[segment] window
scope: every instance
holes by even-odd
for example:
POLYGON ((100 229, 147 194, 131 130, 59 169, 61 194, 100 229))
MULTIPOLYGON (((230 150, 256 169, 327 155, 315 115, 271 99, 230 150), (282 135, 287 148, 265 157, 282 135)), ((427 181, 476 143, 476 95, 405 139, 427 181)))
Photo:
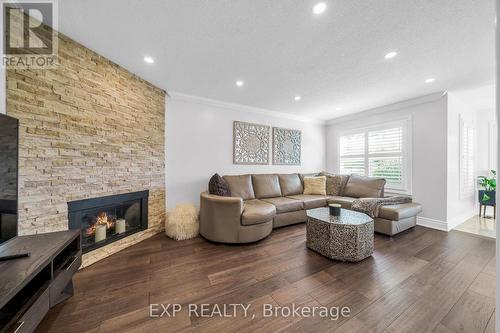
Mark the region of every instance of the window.
POLYGON ((489 151, 488 156, 488 169, 493 170, 497 170, 497 136, 497 125, 494 121, 489 123, 488 144, 489 151))
POLYGON ((351 131, 339 137, 339 159, 340 173, 345 174, 356 174, 368 176, 385 178, 387 182, 386 188, 395 192, 410 193, 410 171, 408 129, 408 120, 406 120, 380 126, 351 131))
POLYGON ((365 138, 363 133, 356 133, 358 134, 349 135, 340 137, 340 154, 342 157, 340 162, 342 173, 352 174, 350 173, 361 174, 365 174, 364 151, 365 153, 365 138))
POLYGON ((460 122, 460 196, 463 198, 474 195, 475 191, 475 130, 473 124, 468 123, 461 119, 460 122))

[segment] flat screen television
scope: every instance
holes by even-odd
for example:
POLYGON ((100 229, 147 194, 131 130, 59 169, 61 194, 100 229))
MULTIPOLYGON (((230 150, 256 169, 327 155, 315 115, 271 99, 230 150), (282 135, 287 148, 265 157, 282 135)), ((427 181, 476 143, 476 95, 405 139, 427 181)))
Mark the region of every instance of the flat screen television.
POLYGON ((18 120, 0 113, 0 244, 17 235, 18 209, 17 211, 18 201, 18 120))

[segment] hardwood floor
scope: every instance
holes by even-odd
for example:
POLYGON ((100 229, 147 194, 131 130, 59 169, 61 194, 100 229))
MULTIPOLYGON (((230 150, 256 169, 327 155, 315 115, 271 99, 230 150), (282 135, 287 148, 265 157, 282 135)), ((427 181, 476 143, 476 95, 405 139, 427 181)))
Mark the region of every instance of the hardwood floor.
POLYGON ((267 239, 251 245, 231 246, 212 244, 200 238, 177 242, 169 239, 161 234, 138 244, 78 272, 75 277, 75 296, 52 310, 38 328, 38 332, 253 332, 411 332, 494 332, 495 258, 495 241, 459 232, 445 232, 419 227, 391 238, 380 235, 375 235, 375 252, 373 256, 359 263, 344 263, 329 260, 305 247, 305 224, 277 229, 267 239), (334 320, 318 317, 264 317, 262 309, 265 303, 280 306, 311 306, 350 307, 350 316, 334 320), (219 305, 241 303, 250 305, 248 317, 239 308, 236 318, 209 318, 189 316, 187 303, 219 305), (182 304, 182 310, 173 317, 151 318, 149 305, 154 303, 182 304))

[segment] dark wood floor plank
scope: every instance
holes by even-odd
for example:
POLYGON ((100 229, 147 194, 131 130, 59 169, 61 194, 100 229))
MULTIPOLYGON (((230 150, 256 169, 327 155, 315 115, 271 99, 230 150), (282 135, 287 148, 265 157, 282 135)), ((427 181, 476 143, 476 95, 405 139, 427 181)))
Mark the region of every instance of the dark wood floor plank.
POLYGON ((223 245, 211 243, 201 238, 176 242, 159 234, 81 270, 74 276, 75 296, 52 309, 40 325, 37 332, 86 332, 90 333, 121 332, 318 332, 417 332, 424 331, 449 332, 464 329, 476 329, 494 332, 494 310, 491 301, 495 288, 495 242, 461 233, 445 232, 418 227, 391 238, 375 234, 375 252, 372 257, 357 263, 346 263, 330 260, 305 247, 305 224, 276 229, 272 235, 261 242, 245 245, 223 245), (310 318, 263 317, 262 310, 265 303, 280 306, 347 306, 351 308, 351 316, 334 320, 316 317, 310 318), (189 316, 186 309, 188 304, 219 304, 242 303, 251 305, 250 311, 255 317, 245 317, 239 312, 236 318, 202 318, 189 316), (150 303, 181 303, 184 310, 174 318, 149 318, 150 303), (478 314, 474 319, 467 315, 467 311, 478 314))
POLYGON ((480 272, 477 277, 469 288, 472 291, 481 295, 488 297, 495 298, 496 284, 495 277, 489 274, 480 272))
POLYGON ((259 282, 256 280, 245 280, 247 279, 226 285, 221 284, 207 287, 196 287, 188 283, 186 288, 189 290, 179 290, 175 288, 152 290, 149 294, 151 303, 175 303, 179 304, 200 303, 206 299, 218 297, 226 294, 230 294, 242 289, 248 288, 259 282))
POLYGON ((468 290, 453 307, 451 310, 441 322, 441 324, 454 332, 483 332, 486 328, 489 320, 495 308, 495 298, 486 297, 468 290))
POLYGON ((428 262, 418 258, 410 257, 401 262, 396 266, 388 268, 382 272, 375 274, 372 279, 363 283, 358 283, 355 289, 366 297, 371 300, 377 299, 385 294, 400 283, 405 280, 413 274, 417 272, 428 264, 428 262))
POLYGON ((191 322, 186 308, 176 314, 175 317, 169 317, 165 316, 156 318, 150 318, 150 309, 149 306, 143 308, 118 316, 106 320, 101 323, 99 327, 99 333, 110 333, 119 332, 123 333, 142 332, 175 332, 191 326, 191 322))
POLYGON ((311 275, 288 285, 275 291, 271 294, 272 298, 280 305, 290 304, 304 298, 308 298, 309 294, 314 291, 334 281, 334 278, 327 273, 323 271, 312 275, 311 275))
POLYGON ((351 290, 356 290, 372 301, 377 299, 423 267, 427 265, 427 262, 421 259, 413 257, 403 257, 405 258, 392 257, 391 260, 382 264, 369 265, 365 265, 363 269, 357 271, 352 274, 336 274, 332 273, 333 268, 327 271, 336 277, 336 281, 316 291, 311 295, 323 305, 330 302, 340 295, 341 296, 351 290))
POLYGON ((410 307, 405 310, 386 330, 392 333, 402 333, 406 332, 413 333, 432 331, 448 313, 463 294, 472 283, 483 267, 466 262, 460 262, 441 280, 424 294, 410 307))
POLYGON ((496 326, 495 319, 495 310, 489 320, 488 324, 484 332, 485 333, 495 333, 495 324, 496 326))
POLYGON ((334 332, 348 333, 383 332, 402 312, 416 301, 418 296, 409 290, 402 288, 395 288, 376 301, 371 304, 357 315, 350 319, 338 329, 334 332))
POLYGON ((445 326, 441 324, 438 324, 434 329, 432 332, 435 333, 453 333, 455 332, 449 329, 445 326))
POLYGON ((300 242, 294 249, 288 252, 280 253, 279 255, 267 256, 267 258, 260 260, 256 260, 243 266, 233 267, 208 276, 212 284, 227 283, 239 279, 242 275, 251 278, 262 280, 276 275, 283 272, 302 266, 304 262, 310 261, 314 261, 317 256, 313 253, 305 248, 305 242, 300 242))
POLYGON ((495 276, 496 274, 496 258, 494 255, 490 260, 486 266, 483 270, 483 273, 488 274, 492 276, 495 276))
POLYGON ((333 302, 334 302, 343 297, 347 294, 353 291, 353 287, 339 279, 336 279, 314 290, 309 293, 311 296, 321 304, 325 306, 333 302))
MULTIPOLYGON (((350 318, 347 317, 340 317, 334 321, 330 318, 323 318, 316 316, 317 317, 303 318, 287 328, 286 332, 333 332, 350 318)), ((339 308, 346 307, 350 309, 350 316, 354 316, 358 313, 370 303, 369 300, 358 292, 352 291, 326 306, 331 307, 337 307, 339 308)))
POLYGON ((404 281, 400 283, 399 287, 403 289, 411 291, 411 292, 420 296, 427 292, 431 288, 435 285, 458 264, 456 263, 447 261, 442 258, 438 257, 427 265, 404 281))

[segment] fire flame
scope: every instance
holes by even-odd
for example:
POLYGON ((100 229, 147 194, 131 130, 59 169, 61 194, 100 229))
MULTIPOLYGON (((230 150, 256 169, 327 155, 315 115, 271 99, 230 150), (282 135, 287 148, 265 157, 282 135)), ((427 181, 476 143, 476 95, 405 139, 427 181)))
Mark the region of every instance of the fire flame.
POLYGON ((107 213, 101 211, 98 215, 97 219, 95 224, 86 229, 86 233, 88 237, 94 234, 98 225, 106 225, 106 229, 110 229, 114 227, 115 222, 112 218, 108 217, 107 213))

